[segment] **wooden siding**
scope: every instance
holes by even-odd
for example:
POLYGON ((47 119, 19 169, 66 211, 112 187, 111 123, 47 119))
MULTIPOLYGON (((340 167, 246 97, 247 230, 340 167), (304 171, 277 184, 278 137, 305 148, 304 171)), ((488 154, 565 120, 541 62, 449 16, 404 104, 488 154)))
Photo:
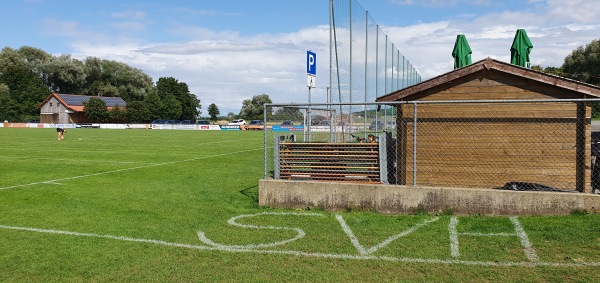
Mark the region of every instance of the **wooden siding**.
MULTIPOLYGON (((416 142, 417 174, 416 185, 491 188, 501 187, 510 182, 530 182, 567 190, 591 191, 591 153, 590 126, 591 106, 569 102, 549 103, 526 102, 522 103, 471 103, 417 104, 417 135, 416 142)), ((456 84, 439 86, 415 95, 414 99, 424 101, 447 100, 490 100, 580 98, 576 93, 562 90, 525 79, 495 72, 483 72, 462 78, 456 84)), ((401 184, 413 185, 413 133, 414 109, 412 103, 400 106, 397 120, 399 141, 398 156, 398 179, 401 184)))
POLYGON ((379 148, 379 143, 306 143, 284 142, 280 143, 279 160, 279 175, 281 179, 296 180, 313 180, 336 181, 367 183, 380 183, 379 148))
POLYGON ((72 122, 67 111, 68 109, 59 100, 54 97, 49 98, 40 108, 40 122, 42 123, 63 124, 72 123, 72 122))

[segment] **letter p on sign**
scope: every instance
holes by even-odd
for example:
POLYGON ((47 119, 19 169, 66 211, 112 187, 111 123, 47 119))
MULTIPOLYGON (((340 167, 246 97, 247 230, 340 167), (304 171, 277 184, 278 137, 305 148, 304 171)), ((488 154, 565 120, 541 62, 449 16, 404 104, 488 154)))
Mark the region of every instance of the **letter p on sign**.
POLYGON ((307 74, 309 74, 315 76, 316 76, 316 55, 314 52, 308 51, 307 52, 307 74))

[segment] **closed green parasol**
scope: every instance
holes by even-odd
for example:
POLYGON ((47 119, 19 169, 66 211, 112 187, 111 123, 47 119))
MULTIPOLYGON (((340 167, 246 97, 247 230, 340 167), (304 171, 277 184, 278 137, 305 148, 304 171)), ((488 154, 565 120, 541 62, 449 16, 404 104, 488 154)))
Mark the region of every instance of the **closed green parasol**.
POLYGON ((471 60, 471 55, 472 51, 468 43, 464 34, 459 34, 457 36, 454 48, 452 52, 452 56, 454 57, 454 69, 462 68, 472 63, 471 60))
POLYGON ((518 29, 511 47, 511 64, 518 65, 524 67, 528 67, 528 63, 531 61, 529 55, 533 47, 533 46, 527 35, 526 31, 523 29, 518 29))

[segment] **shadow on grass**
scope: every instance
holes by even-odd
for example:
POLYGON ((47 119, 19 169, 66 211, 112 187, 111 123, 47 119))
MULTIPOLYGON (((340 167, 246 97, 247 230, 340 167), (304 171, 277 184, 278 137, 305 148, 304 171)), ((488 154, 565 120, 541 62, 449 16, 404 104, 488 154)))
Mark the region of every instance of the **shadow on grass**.
POLYGON ((250 198, 251 198, 254 203, 258 204, 258 185, 255 185, 244 189, 240 191, 240 193, 250 198))

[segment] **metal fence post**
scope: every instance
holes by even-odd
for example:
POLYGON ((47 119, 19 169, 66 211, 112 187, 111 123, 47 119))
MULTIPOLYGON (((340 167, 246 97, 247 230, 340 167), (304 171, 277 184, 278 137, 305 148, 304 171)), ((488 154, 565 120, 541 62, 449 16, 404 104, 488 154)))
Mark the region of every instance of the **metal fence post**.
POLYGON ((274 135, 274 179, 280 179, 280 138, 278 135, 274 135))
POLYGON ((379 135, 379 145, 378 143, 379 151, 379 170, 380 180, 382 183, 389 184, 388 175, 388 158, 387 143, 388 143, 386 134, 385 133, 381 135, 379 135))
POLYGON ((412 104, 414 105, 413 124, 413 186, 416 186, 417 170, 417 101, 412 104))
POLYGON ((268 175, 267 154, 268 147, 267 144, 267 131, 266 133, 267 127, 267 107, 271 107, 269 106, 264 105, 263 110, 263 133, 264 151, 264 155, 263 159, 264 163, 264 174, 263 178, 266 179, 268 175))

